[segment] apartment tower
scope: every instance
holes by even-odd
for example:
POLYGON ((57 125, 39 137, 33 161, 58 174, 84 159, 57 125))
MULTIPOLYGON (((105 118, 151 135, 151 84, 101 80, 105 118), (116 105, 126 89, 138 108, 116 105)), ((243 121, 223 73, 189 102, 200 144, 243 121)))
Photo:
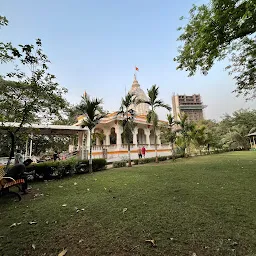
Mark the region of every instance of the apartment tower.
POLYGON ((188 121, 197 122, 204 119, 203 113, 203 109, 206 107, 202 102, 200 94, 194 94, 190 96, 184 95, 175 95, 175 93, 172 97, 172 101, 173 113, 175 120, 179 120, 179 115, 182 113, 186 113, 188 116, 188 121))

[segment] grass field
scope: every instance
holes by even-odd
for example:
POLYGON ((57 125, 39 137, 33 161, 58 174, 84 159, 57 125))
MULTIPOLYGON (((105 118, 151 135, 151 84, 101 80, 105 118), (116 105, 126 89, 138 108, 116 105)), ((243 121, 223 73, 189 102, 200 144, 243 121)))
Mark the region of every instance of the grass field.
POLYGON ((175 162, 169 162, 109 170, 89 175, 82 175, 63 180, 32 184, 32 193, 23 197, 21 203, 4 202, 0 200, 0 255, 10 256, 17 255, 57 255, 64 248, 68 249, 67 255, 173 255, 185 256, 194 255, 200 256, 215 255, 235 255, 248 256, 256 255, 256 152, 236 152, 217 155, 180 159, 175 162), (155 240, 156 248, 144 240, 155 240), (21 223, 20 225, 9 227, 14 223, 21 223), (29 224, 32 220, 38 224, 29 224))

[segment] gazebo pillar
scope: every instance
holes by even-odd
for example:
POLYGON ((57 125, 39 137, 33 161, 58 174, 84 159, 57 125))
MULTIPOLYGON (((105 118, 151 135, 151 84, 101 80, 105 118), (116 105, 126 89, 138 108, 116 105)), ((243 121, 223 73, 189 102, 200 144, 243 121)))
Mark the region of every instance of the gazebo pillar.
POLYGON ((30 160, 32 156, 33 142, 33 134, 31 134, 30 146, 30 150, 29 154, 30 160))
POLYGON ((24 159, 26 160, 28 156, 28 137, 26 140, 26 144, 25 155, 24 159))
POLYGON ((82 135, 82 152, 81 159, 84 160, 85 156, 85 148, 84 141, 85 137, 85 133, 83 130, 82 135))

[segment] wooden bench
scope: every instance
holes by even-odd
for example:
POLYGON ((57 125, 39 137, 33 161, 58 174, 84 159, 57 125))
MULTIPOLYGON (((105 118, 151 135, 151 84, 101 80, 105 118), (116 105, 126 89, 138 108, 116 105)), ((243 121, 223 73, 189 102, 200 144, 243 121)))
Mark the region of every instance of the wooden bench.
POLYGON ((0 197, 5 196, 13 198, 15 201, 19 201, 21 200, 21 196, 17 193, 9 190, 11 189, 9 188, 16 186, 14 187, 18 187, 19 191, 21 191, 20 186, 21 184, 25 183, 25 181, 24 179, 20 179, 16 180, 11 177, 5 177, 4 174, 4 166, 0 166, 0 197))

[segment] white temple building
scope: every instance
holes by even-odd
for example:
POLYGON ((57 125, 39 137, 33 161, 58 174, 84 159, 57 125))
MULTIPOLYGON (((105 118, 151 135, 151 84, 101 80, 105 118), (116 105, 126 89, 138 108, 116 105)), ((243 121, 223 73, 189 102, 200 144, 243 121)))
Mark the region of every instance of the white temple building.
MULTIPOLYGON (((127 146, 122 137, 122 127, 118 121, 122 120, 122 117, 117 115, 118 112, 114 112, 108 114, 105 118, 104 117, 95 128, 94 132, 104 134, 104 139, 96 138, 96 142, 93 148, 93 153, 92 151, 93 158, 105 158, 109 161, 115 161, 123 159, 127 159, 128 155, 127 146)), ((139 104, 133 107, 136 114, 134 122, 137 125, 133 131, 133 139, 131 142, 131 156, 133 160, 139 157, 137 153, 139 147, 145 146, 146 150, 146 157, 153 157, 155 154, 153 131, 151 125, 146 120, 146 116, 149 110, 149 106, 146 104, 139 104)), ((88 129, 85 128, 85 131, 79 131, 78 147, 70 145, 69 151, 71 152, 77 150, 82 158, 86 158, 88 156, 89 148, 89 142, 88 129)), ((135 94, 137 99, 147 99, 145 92, 141 88, 137 80, 135 74, 131 89, 128 91, 135 94)), ((158 156, 170 155, 170 145, 162 145, 160 137, 160 132, 158 129, 157 132, 158 156)), ((85 116, 78 116, 78 122, 74 125, 80 126, 85 116)), ((167 123, 164 121, 158 121, 161 123, 167 123)))

